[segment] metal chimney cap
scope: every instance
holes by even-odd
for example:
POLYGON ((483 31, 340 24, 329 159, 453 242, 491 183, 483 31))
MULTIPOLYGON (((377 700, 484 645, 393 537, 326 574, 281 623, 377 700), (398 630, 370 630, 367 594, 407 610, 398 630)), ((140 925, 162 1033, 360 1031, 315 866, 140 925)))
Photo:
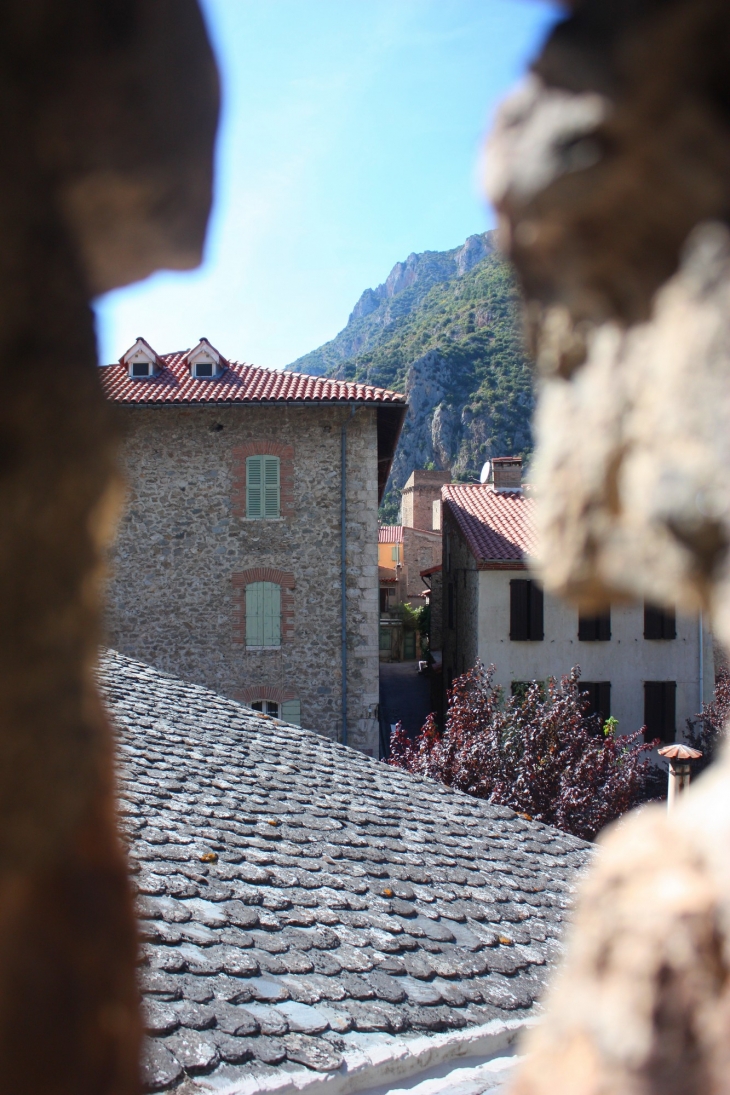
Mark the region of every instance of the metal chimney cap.
POLYGON ((659 749, 657 753, 661 756, 671 760, 687 760, 698 759, 703 756, 702 752, 684 744, 678 743, 673 743, 659 749))

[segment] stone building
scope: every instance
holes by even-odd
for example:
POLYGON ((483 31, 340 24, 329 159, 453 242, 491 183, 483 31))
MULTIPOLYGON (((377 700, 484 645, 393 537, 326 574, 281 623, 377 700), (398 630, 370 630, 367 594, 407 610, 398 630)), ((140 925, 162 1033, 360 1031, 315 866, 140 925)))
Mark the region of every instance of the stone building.
POLYGON ((633 732, 646 724, 649 737, 670 741, 683 731, 686 723, 712 695, 714 680, 713 639, 697 617, 676 615, 642 603, 614 605, 602 616, 584 616, 564 601, 544 593, 528 572, 527 558, 535 551, 534 502, 521 488, 521 459, 504 457, 493 460, 493 482, 482 485, 447 484, 443 489, 443 681, 445 689, 479 659, 496 667, 495 681, 509 693, 529 681, 562 676, 578 663, 593 712, 618 718, 620 732, 633 732))
POLYGON ((378 593, 377 514, 406 407, 402 395, 366 386, 264 369, 227 360, 205 339, 188 352, 159 355, 140 338, 119 363, 102 369, 103 387, 124 418, 128 506, 113 555, 109 599, 108 639, 118 650, 251 705, 376 755, 378 745, 378 593))
POLYGON ((387 661, 415 659, 421 653, 416 632, 403 629, 400 605, 407 604, 415 608, 425 605, 429 591, 420 574, 441 562, 441 486, 449 480, 449 473, 417 469, 411 475, 402 491, 401 525, 381 526, 378 532, 378 551, 380 598, 380 658, 387 661))
POLYGON ((401 497, 401 521, 404 526, 426 530, 437 529, 441 527, 440 513, 441 509, 441 487, 451 481, 450 472, 421 469, 414 469, 404 486, 401 497))

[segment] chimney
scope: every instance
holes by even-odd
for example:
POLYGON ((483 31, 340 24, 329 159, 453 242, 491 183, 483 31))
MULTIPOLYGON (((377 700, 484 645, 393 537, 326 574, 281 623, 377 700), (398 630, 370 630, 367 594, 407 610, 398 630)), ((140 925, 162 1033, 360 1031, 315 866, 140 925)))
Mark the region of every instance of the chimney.
POLYGON ((508 457, 496 457, 492 459, 493 479, 493 487, 495 491, 520 491, 522 487, 522 458, 518 455, 508 457))

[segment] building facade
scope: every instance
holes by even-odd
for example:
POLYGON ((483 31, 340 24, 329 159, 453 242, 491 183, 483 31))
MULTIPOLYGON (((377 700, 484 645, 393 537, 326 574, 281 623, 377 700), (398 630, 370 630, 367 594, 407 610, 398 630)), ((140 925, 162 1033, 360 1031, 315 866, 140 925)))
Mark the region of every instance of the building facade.
POLYGON ((378 744, 378 607, 377 506, 386 482, 405 407, 401 395, 353 384, 261 369, 225 360, 205 339, 191 352, 159 356, 141 339, 118 364, 101 370, 107 396, 119 405, 127 435, 124 449, 129 499, 111 562, 108 631, 112 647, 160 668, 377 756, 378 744))
POLYGON ((443 565, 442 610, 443 688, 477 662, 495 666, 495 680, 509 695, 530 681, 563 676, 576 664, 581 667, 581 684, 588 694, 592 711, 618 719, 620 732, 634 732, 646 724, 649 737, 670 741, 681 738, 687 721, 711 698, 714 685, 713 641, 700 620, 642 604, 613 606, 601 616, 581 615, 575 607, 543 593, 528 571, 527 560, 535 546, 532 523, 533 501, 519 485, 519 460, 494 460, 494 481, 485 485, 448 485, 443 488, 443 565))
POLYGON ((441 562, 441 486, 449 480, 449 473, 417 470, 411 474, 402 492, 401 525, 381 526, 378 532, 378 552, 380 595, 380 659, 384 661, 413 660, 421 656, 421 637, 411 628, 403 627, 404 615, 401 606, 421 607, 427 603, 430 592, 420 573, 441 562))

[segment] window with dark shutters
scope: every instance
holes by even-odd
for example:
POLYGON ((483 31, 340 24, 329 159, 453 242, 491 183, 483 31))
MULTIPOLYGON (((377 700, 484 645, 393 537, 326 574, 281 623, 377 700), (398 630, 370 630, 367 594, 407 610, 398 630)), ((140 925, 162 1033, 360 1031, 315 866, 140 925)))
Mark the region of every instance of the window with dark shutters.
POLYGON ((579 686, 580 692, 586 695, 589 701, 589 705, 585 713, 587 715, 599 715, 603 724, 611 716, 611 681, 594 682, 580 681, 579 686))
POLYGON ((534 581, 522 579, 512 579, 510 583, 510 640, 515 641, 540 641, 544 639, 544 602, 542 588, 534 581))
POLYGON ((602 614, 593 616, 583 615, 579 615, 578 637, 580 641, 609 641, 611 638, 611 617, 610 610, 602 614))
POLYGON ((676 729, 676 681, 645 681, 644 686, 644 708, 645 740, 650 741, 658 738, 664 743, 674 741, 676 729))
POLYGON ((676 639, 676 613, 672 610, 667 610, 645 603, 644 608, 644 638, 648 640, 671 640, 676 639))

